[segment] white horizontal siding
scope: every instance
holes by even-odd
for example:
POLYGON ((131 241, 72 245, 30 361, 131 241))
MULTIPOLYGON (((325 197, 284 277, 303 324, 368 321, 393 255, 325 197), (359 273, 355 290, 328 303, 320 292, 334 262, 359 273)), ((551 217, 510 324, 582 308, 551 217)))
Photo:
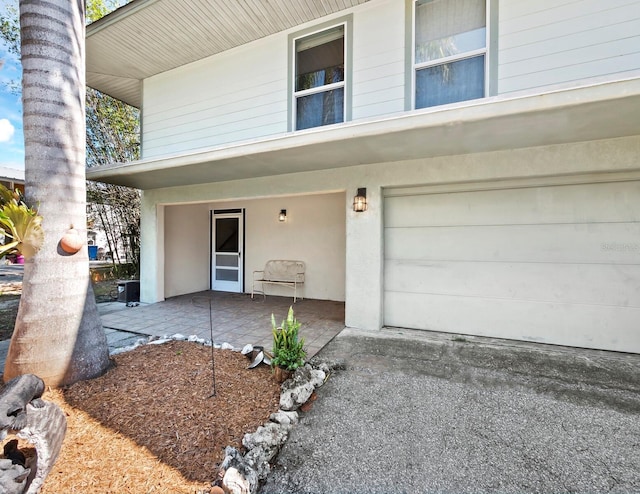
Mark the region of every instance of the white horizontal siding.
POLYGON ((237 141, 269 136, 286 131, 287 119, 286 79, 287 75, 286 54, 286 39, 281 36, 273 36, 145 80, 144 84, 143 127, 143 149, 145 158, 187 152, 237 141), (273 56, 279 53, 283 56, 273 56))
POLYGON ((568 83, 609 76, 623 77, 640 69, 640 3, 636 0, 616 0, 604 2, 599 0, 558 1, 546 0, 535 2, 519 0, 502 0, 499 6, 499 71, 498 78, 499 92, 503 93, 568 83))
POLYGON ((354 18, 353 67, 353 89, 352 112, 353 120, 375 117, 404 110, 405 56, 404 50, 405 30, 404 3, 396 0, 388 0, 381 2, 372 2, 357 9, 357 13, 354 18))
MULTIPOLYGON (((351 117, 354 122, 404 112, 407 76, 405 3, 397 0, 372 0, 364 4, 270 36, 145 80, 143 106, 143 153, 145 158, 189 152, 231 143, 287 133, 289 97, 287 79, 289 67, 287 42, 289 35, 344 15, 353 15, 353 35, 351 77, 351 117)), ((587 81, 640 75, 640 0, 540 0, 499 0, 498 17, 498 93, 505 93, 581 84, 587 81)))
MULTIPOLYGON (((182 153, 240 141, 262 138, 287 132, 287 77, 288 69, 287 50, 288 34, 328 20, 324 18, 315 23, 307 23, 293 30, 286 31, 162 74, 144 81, 143 121, 143 152, 145 158, 182 153)), ((353 13, 353 66, 350 71, 352 78, 352 121, 404 111, 404 25, 404 3, 393 0, 378 0, 340 13, 341 16, 353 13)))

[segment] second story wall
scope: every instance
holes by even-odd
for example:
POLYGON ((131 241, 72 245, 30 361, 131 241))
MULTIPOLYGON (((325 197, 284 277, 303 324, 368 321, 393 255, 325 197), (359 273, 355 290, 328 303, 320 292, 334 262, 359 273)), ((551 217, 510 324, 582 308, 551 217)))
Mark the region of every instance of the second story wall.
POLYGON ((373 1, 358 8, 354 14, 353 73, 353 120, 370 118, 404 111, 405 79, 405 11, 403 2, 391 0, 382 2, 373 1))
POLYGON ((571 2, 554 0, 502 0, 499 7, 499 92, 503 93, 555 85, 571 85, 583 80, 614 75, 622 79, 627 71, 632 76, 640 66, 640 3, 636 0, 580 0, 571 2))
POLYGON ((287 57, 276 55, 286 53, 286 37, 272 36, 267 38, 168 72, 144 81, 143 98, 143 150, 144 158, 181 153, 231 142, 263 137, 283 132, 287 124, 287 57))
POLYGON ((352 89, 352 97, 349 102, 352 119, 362 119, 404 111, 405 46, 404 42, 405 14, 404 3, 397 0, 374 0, 369 3, 340 14, 253 42, 229 51, 145 80, 143 98, 143 154, 145 159, 187 152, 225 144, 283 134, 288 131, 290 118, 288 77, 291 77, 289 55, 289 38, 313 29, 315 25, 337 22, 351 15, 353 20, 349 25, 353 30, 349 37, 351 44, 352 66, 346 66, 347 77, 352 89))
MULTIPOLYGON (((186 153, 222 145, 282 135, 292 130, 293 40, 335 23, 344 21, 346 51, 344 71, 345 103, 345 121, 355 121, 399 114, 413 107, 414 71, 422 68, 413 65, 413 0, 372 0, 365 4, 254 42, 147 79, 143 83, 143 159, 186 153)), ((605 80, 640 76, 640 3, 636 0, 538 0, 486 0, 489 38, 487 43, 485 96, 499 96, 519 92, 533 93, 605 80)), ((464 0, 434 0, 434 2, 457 2, 464 6, 464 0)))

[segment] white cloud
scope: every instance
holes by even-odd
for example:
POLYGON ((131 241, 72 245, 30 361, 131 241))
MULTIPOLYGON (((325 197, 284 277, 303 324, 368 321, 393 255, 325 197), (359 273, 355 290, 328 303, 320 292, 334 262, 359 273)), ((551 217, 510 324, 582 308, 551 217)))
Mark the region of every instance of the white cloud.
POLYGON ((10 141, 13 136, 15 131, 14 127, 8 119, 0 119, 0 142, 6 142, 10 141))

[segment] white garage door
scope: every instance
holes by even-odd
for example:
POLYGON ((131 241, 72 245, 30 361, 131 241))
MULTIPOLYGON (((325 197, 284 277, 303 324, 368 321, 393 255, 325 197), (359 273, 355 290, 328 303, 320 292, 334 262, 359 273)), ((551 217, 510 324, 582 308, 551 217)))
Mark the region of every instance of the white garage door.
POLYGON ((384 318, 386 326, 412 328, 640 353, 640 181, 441 193, 426 193, 429 189, 396 189, 385 191, 385 235, 384 318))

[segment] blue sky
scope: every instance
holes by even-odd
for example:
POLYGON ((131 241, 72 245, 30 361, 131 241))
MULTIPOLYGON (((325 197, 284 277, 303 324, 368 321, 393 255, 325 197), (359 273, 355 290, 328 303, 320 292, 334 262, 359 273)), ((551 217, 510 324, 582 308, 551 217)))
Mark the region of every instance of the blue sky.
MULTIPOLYGON (((13 81, 19 81, 21 74, 21 68, 16 56, 8 52, 4 43, 0 40, 0 167, 19 169, 24 169, 24 151, 22 125, 22 112, 20 94, 11 91, 6 85, 13 81)), ((7 4, 18 3, 11 0, 0 0, 0 8, 4 13, 7 4)))

